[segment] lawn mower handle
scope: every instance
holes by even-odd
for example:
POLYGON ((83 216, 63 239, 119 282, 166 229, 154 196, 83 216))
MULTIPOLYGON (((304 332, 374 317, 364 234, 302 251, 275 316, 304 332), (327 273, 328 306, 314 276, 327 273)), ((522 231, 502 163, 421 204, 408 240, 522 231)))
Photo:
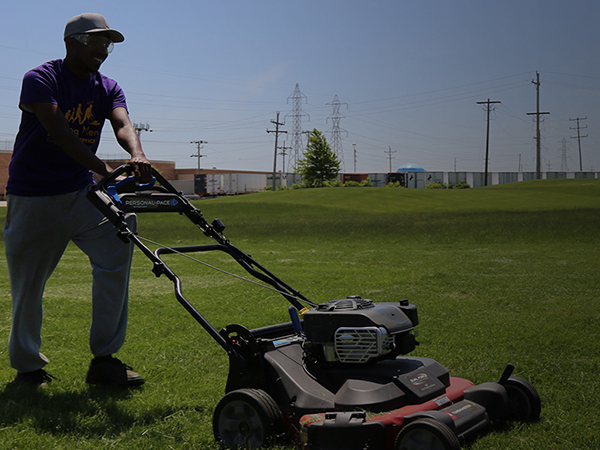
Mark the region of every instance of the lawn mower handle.
MULTIPOLYGON (((154 168, 152 168, 152 183, 140 185, 135 183, 135 178, 131 175, 124 180, 118 180, 124 174, 132 174, 135 166, 127 164, 117 168, 95 186, 87 195, 90 200, 116 227, 119 231, 119 236, 126 242, 131 240, 156 264, 156 258, 160 259, 160 254, 174 252, 167 248, 159 249, 150 256, 147 247, 139 245, 137 237, 128 229, 125 219, 125 212, 177 212, 186 216, 201 229, 206 236, 216 241, 219 245, 179 247, 175 250, 179 253, 216 250, 226 252, 231 256, 251 275, 276 289, 299 311, 303 310, 304 306, 298 299, 314 307, 316 304, 288 285, 260 264, 249 255, 243 252, 232 244, 222 233, 225 227, 219 219, 215 219, 212 223, 208 223, 200 211, 186 199, 183 193, 179 191, 154 168), (140 195, 131 192, 132 188, 136 192, 148 190, 156 190, 159 194, 145 194, 140 195), (125 189, 128 193, 120 194, 118 189, 125 189)), ((160 268, 155 268, 155 273, 159 274, 160 268)))
POLYGON ((201 212, 184 197, 183 193, 176 190, 156 169, 152 168, 152 182, 138 185, 133 175, 135 166, 127 164, 117 168, 89 190, 87 197, 96 207, 118 229, 118 236, 126 243, 133 242, 154 264, 153 273, 157 276, 164 275, 173 282, 177 300, 230 355, 235 357, 244 365, 246 360, 233 347, 197 310, 183 295, 181 281, 162 259, 161 255, 165 254, 194 252, 223 251, 236 260, 249 274, 273 287, 282 295, 299 311, 305 308, 297 299, 300 299, 312 306, 317 305, 285 283, 231 243, 223 235, 224 226, 218 218, 211 224, 206 221, 201 212), (208 237, 216 240, 218 244, 175 247, 161 247, 153 252, 144 244, 135 231, 131 230, 126 220, 126 214, 137 212, 177 212, 186 216, 208 237), (129 175, 122 180, 124 174, 129 175), (147 193, 143 191, 156 191, 147 193))
POLYGON ((190 204, 183 197, 156 169, 152 168, 153 176, 153 182, 140 185, 135 182, 135 178, 131 175, 124 179, 118 179, 124 174, 133 174, 133 165, 128 164, 117 168, 88 191, 87 198, 117 228, 119 237, 126 243, 133 242, 154 264, 153 273, 157 276, 164 275, 173 282, 177 300, 211 336, 224 348, 228 355, 237 358, 242 365, 246 363, 243 357, 236 352, 232 345, 226 340, 219 333, 184 296, 180 279, 155 252, 151 251, 142 241, 135 232, 129 228, 119 191, 125 189, 131 193, 132 187, 134 192, 149 190, 156 190, 160 192, 183 200, 181 207, 187 207, 189 216, 208 236, 213 235, 212 228, 204 219, 199 211, 190 204), (155 185, 156 181, 160 182, 160 186, 155 185))
POLYGON ((125 212, 176 212, 184 214, 209 237, 219 240, 225 240, 221 234, 223 227, 219 220, 210 225, 198 209, 193 206, 163 175, 152 166, 151 171, 152 178, 150 183, 138 184, 133 174, 135 168, 133 164, 125 164, 117 168, 101 180, 91 190, 87 198, 121 231, 125 212), (138 194, 145 191, 155 191, 142 198, 145 202, 141 201, 138 194), (124 180, 122 175, 128 175, 124 180), (130 205, 126 200, 131 200, 130 205))

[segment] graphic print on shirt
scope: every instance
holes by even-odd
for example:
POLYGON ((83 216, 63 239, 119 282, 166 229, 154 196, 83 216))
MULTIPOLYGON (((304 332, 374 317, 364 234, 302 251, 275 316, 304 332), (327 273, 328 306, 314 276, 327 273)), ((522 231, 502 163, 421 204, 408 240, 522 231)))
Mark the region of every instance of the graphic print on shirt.
POLYGON ((72 132, 82 140, 88 146, 94 144, 100 135, 102 124, 96 120, 92 112, 93 110, 93 102, 91 101, 86 103, 88 104, 84 112, 82 103, 65 113, 65 117, 70 126, 72 132))

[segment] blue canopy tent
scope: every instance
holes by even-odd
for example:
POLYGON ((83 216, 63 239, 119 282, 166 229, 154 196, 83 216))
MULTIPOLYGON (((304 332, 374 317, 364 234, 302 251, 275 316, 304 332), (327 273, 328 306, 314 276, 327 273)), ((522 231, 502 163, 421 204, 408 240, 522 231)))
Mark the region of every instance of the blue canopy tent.
POLYGON ((425 169, 419 165, 417 164, 409 163, 402 165, 399 169, 398 167, 397 172, 404 172, 402 173, 411 172, 425 172, 425 169))

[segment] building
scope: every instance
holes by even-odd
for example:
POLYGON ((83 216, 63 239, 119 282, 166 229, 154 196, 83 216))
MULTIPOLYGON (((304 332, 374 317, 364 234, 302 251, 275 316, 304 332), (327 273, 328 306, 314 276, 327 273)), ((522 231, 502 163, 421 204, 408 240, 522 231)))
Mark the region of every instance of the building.
POLYGON ((6 185, 8 181, 8 169, 12 154, 12 151, 6 150, 0 150, 0 200, 4 200, 6 196, 6 185))
MULTIPOLYGON (((157 170, 179 190, 187 195, 232 195, 262 191, 265 187, 273 185, 272 172, 211 169, 201 169, 200 174, 196 168, 177 169, 173 161, 152 161, 153 167, 157 170)), ((486 185, 484 172, 430 172, 415 164, 407 164, 400 167, 397 172, 387 173, 344 173, 339 176, 342 182, 351 181, 362 182, 368 178, 373 187, 382 187, 391 182, 397 182, 402 186, 409 188, 425 188, 427 184, 436 182, 451 185, 462 182, 472 187, 481 187, 486 185)), ((487 185, 493 185, 523 181, 535 180, 535 172, 489 172, 487 185)), ((0 150, 0 200, 6 199, 6 186, 8 179, 8 168, 12 153, 8 150, 0 150)), ((600 172, 542 172, 542 179, 600 178, 600 172)), ((277 172, 276 177, 276 186, 290 186, 301 183, 301 177, 297 174, 277 172)), ((127 159, 105 159, 107 163, 114 168, 126 163, 127 159)))
MULTIPOLYGON (((200 174, 206 176, 208 180, 207 185, 212 188, 211 194, 218 195, 254 192, 262 190, 268 185, 272 185, 272 172, 260 172, 237 170, 205 169, 201 169, 200 174)), ((178 189, 189 195, 196 193, 195 184, 196 178, 199 174, 197 168, 176 169, 174 161, 165 161, 153 160, 152 165, 157 170, 178 189)), ((6 185, 8 181, 8 172, 12 151, 6 150, 0 150, 0 200, 6 200, 6 185)), ((127 163, 128 159, 103 159, 108 164, 114 168, 127 163)), ((291 174, 285 174, 296 182, 300 182, 291 174)), ((278 173, 277 184, 279 184, 281 174, 278 173)))
MULTIPOLYGON (((402 171, 389 173, 365 173, 341 174, 342 183, 349 180, 360 182, 369 178, 373 187, 382 187, 391 182, 397 182, 402 186, 408 188, 424 188, 431 183, 443 183, 452 186, 458 183, 466 183, 471 187, 485 187, 485 172, 452 172, 402 171)), ((536 172, 489 172, 487 186, 524 181, 536 180, 536 172)), ((542 179, 567 179, 590 178, 600 178, 600 172, 593 172, 542 172, 542 179)))

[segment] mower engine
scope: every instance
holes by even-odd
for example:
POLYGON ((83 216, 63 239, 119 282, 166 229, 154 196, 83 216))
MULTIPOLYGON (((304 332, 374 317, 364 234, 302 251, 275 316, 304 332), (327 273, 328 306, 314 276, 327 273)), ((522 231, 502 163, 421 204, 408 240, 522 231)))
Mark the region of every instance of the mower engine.
POLYGON ((305 350, 308 356, 317 362, 325 363, 360 364, 375 362, 382 359, 394 358, 398 355, 410 353, 418 345, 412 332, 418 321, 417 308, 406 300, 395 303, 376 303, 368 299, 363 299, 359 296, 350 296, 345 299, 330 301, 319 305, 313 309, 304 313, 304 329, 306 337, 305 350))

